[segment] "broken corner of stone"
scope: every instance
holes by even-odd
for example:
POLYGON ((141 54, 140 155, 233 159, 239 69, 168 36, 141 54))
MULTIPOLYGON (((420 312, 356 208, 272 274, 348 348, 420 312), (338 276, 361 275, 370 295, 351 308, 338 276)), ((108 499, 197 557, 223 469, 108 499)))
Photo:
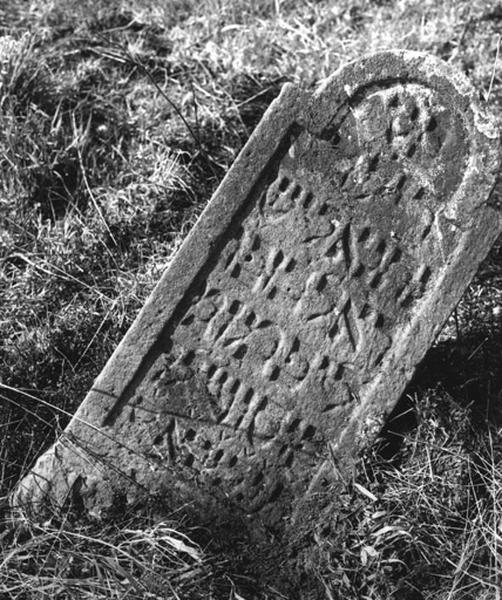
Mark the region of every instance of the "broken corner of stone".
POLYGON ((371 55, 341 68, 311 95, 288 84, 274 101, 59 440, 39 460, 10 497, 16 513, 38 518, 75 500, 94 516, 103 513, 120 496, 130 502, 150 494, 166 499, 172 508, 183 507, 201 520, 217 517, 280 527, 310 493, 323 494, 339 470, 348 469, 360 451, 373 440, 502 228, 495 185, 500 166, 500 136, 494 120, 481 108, 469 80, 442 61, 421 53, 398 51, 371 55))

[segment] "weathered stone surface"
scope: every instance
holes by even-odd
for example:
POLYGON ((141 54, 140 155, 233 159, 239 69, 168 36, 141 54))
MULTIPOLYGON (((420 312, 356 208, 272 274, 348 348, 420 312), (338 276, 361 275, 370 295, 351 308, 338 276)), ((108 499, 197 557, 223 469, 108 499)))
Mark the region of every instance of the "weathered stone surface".
POLYGON ((489 201, 498 171, 499 138, 495 127, 476 106, 471 84, 437 59, 417 53, 395 52, 372 56, 344 67, 311 96, 288 85, 266 114, 60 440, 42 458, 14 495, 13 502, 38 511, 47 500, 60 505, 70 493, 79 495, 90 510, 107 504, 117 488, 134 497, 138 490, 161 490, 176 504, 191 502, 196 510, 229 510, 274 525, 321 479, 330 475, 333 457, 344 468, 361 447, 373 439, 502 227, 500 217, 489 201))

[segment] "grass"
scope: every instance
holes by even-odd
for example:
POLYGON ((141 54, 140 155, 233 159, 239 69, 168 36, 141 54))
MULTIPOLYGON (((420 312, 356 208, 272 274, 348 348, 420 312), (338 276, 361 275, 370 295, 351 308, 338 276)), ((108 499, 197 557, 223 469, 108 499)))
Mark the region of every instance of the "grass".
MULTIPOLYGON (((502 114, 500 31, 502 5, 497 1, 342 0, 336 3, 306 1, 140 0, 4 0, 0 7, 0 198, 0 471, 0 511, 9 490, 66 423, 152 289, 166 265, 272 99, 287 80, 310 89, 343 63, 369 52, 394 46, 428 51, 451 62, 468 75, 496 114, 502 114)), ((400 435, 391 435, 362 460, 355 479, 347 482, 339 517, 320 524, 306 556, 304 568, 291 579, 297 595, 328 598, 422 598, 438 600, 500 597, 502 458, 498 436, 502 371, 499 366, 502 280, 502 253, 495 247, 412 384, 410 418, 390 422, 400 435)), ((145 510, 110 517, 109 524, 54 519, 41 526, 3 524, 0 539, 0 598, 156 597, 209 598, 296 597, 253 582, 241 556, 229 556, 204 534, 171 516, 170 520, 145 510), (162 593, 151 582, 152 566, 165 583, 162 593)))
POLYGON ((29 529, 16 532, 16 536, 9 541, 9 550, 4 553, 0 567, 3 572, 1 591, 4 597, 21 598, 27 597, 48 598, 100 598, 163 599, 167 597, 175 598, 182 594, 198 597, 197 590, 212 572, 210 565, 203 563, 201 550, 187 538, 163 523, 149 524, 147 518, 143 517, 138 528, 133 528, 134 523, 127 524, 122 522, 120 528, 110 522, 98 532, 92 526, 81 524, 77 527, 66 522, 57 527, 49 523, 41 525, 30 525, 29 529))
POLYGON ((496 598, 502 584, 502 568, 500 515, 502 496, 501 447, 495 430, 484 431, 474 425, 470 411, 456 403, 446 394, 437 392, 413 401, 413 407, 418 421, 412 434, 405 435, 401 448, 390 463, 374 453, 366 461, 355 480, 348 483, 344 522, 325 532, 320 542, 325 563, 322 568, 327 588, 332 588, 334 597, 341 593, 350 598, 384 598, 389 597, 454 599, 496 598), (342 542, 333 536, 333 530, 342 529, 342 542))

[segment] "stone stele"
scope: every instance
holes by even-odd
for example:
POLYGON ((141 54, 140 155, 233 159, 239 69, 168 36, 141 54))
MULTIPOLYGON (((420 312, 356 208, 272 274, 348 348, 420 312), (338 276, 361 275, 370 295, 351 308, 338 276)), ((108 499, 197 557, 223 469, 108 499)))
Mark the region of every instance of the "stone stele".
POLYGON ((501 144, 496 125, 478 108, 472 84, 442 61, 422 53, 395 51, 365 57, 342 68, 311 94, 287 84, 266 113, 60 439, 40 459, 11 496, 12 504, 35 516, 72 498, 96 514, 120 495, 131 502, 146 490, 203 515, 232 514, 273 526, 285 518, 326 477, 351 463, 363 447, 373 440, 502 228, 495 194, 501 144))

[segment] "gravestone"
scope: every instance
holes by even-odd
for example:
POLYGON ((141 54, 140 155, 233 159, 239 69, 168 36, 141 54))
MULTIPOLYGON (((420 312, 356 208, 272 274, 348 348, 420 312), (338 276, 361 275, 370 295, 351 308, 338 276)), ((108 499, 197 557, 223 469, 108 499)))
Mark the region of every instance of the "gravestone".
POLYGON ((39 514, 47 503, 62 505, 69 496, 78 497, 91 512, 109 504, 118 490, 132 500, 143 490, 165 494, 175 506, 190 504, 196 513, 231 512, 274 527, 322 480, 348 467, 359 451, 372 441, 502 228, 493 191, 499 164, 499 137, 495 126, 477 106, 472 85, 442 61, 423 54, 398 51, 370 56, 342 68, 312 94, 287 85, 270 107, 61 438, 44 454, 13 495, 13 503, 39 514))

